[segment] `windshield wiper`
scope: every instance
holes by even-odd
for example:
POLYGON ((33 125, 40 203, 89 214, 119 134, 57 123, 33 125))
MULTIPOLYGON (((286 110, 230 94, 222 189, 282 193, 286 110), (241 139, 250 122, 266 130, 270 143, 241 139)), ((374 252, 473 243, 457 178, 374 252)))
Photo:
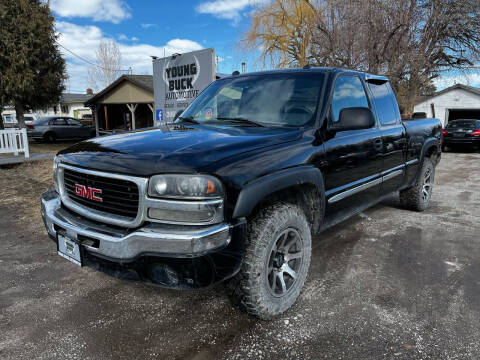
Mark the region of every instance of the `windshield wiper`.
POLYGON ((244 123, 260 127, 264 127, 265 125, 262 124, 245 118, 239 117, 218 117, 215 119, 220 120, 225 120, 235 122, 244 123))
POLYGON ((195 124, 199 124, 199 122, 195 120, 194 119, 192 116, 186 117, 180 117, 182 116, 179 117, 177 118, 183 121, 195 124))

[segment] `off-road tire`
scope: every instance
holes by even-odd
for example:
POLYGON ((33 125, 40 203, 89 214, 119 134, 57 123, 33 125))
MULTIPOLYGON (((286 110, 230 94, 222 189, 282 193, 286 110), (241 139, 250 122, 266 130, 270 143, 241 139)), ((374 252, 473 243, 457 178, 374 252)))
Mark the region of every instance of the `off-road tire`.
POLYGON ((284 312, 292 306, 298 297, 307 277, 311 254, 311 233, 305 214, 298 206, 288 203, 278 202, 260 209, 253 217, 248 219, 245 256, 240 272, 226 283, 227 291, 233 303, 239 306, 248 313, 263 319, 269 319, 284 312), (296 268, 294 280, 287 272, 296 268), (283 254, 275 249, 281 249, 282 239, 285 246, 283 254), (284 266, 286 261, 287 267, 278 267, 282 261, 284 266), (283 276, 283 284, 279 277, 283 276), (281 293, 275 295, 275 290, 281 293), (295 245, 286 245, 295 242, 295 245), (273 254, 280 254, 277 257, 273 254), (282 260, 278 260, 279 256, 282 260))
POLYGON ((435 166, 430 158, 425 158, 420 172, 412 187, 408 188, 404 190, 400 191, 400 201, 403 206, 409 209, 421 212, 428 208, 430 201, 433 188, 435 173, 435 166), (430 183, 428 191, 428 197, 425 193, 426 180, 430 183), (428 173, 430 173, 430 179, 425 178, 428 177, 428 173))

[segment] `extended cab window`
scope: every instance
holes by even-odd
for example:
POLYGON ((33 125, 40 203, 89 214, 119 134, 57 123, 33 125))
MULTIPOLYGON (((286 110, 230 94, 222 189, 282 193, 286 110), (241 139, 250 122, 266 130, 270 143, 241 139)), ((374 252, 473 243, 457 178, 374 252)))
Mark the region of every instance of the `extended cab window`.
POLYGON ((397 123, 399 119, 399 113, 398 106, 396 102, 393 97, 393 94, 387 81, 380 84, 368 82, 368 85, 373 95, 373 100, 375 104, 379 119, 382 125, 388 125, 397 123))
POLYGON ((267 126, 271 125, 282 126, 301 126, 314 121, 317 110, 319 97, 323 84, 324 75, 320 73, 293 73, 270 75, 255 75, 234 77, 215 81, 183 112, 181 118, 189 118, 201 123, 239 123, 238 120, 245 119, 267 126))
POLYGON ((369 105, 365 91, 360 78, 356 76, 340 76, 337 80, 335 85, 331 108, 332 112, 333 122, 338 122, 341 110, 345 108, 358 107, 362 107, 369 108, 369 105))

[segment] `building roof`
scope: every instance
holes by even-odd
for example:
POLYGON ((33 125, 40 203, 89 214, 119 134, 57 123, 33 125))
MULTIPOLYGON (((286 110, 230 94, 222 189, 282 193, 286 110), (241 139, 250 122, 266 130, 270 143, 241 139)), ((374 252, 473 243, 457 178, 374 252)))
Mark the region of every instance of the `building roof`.
POLYGON ((61 97, 61 103, 83 103, 89 100, 93 95, 89 94, 81 94, 75 93, 77 94, 71 93, 63 93, 61 97))
POLYGON ((417 105, 428 100, 453 90, 457 90, 458 89, 470 92, 476 95, 480 96, 480 89, 462 84, 456 84, 454 85, 437 92, 432 95, 423 96, 419 96, 416 102, 416 106, 417 105))
POLYGON ((85 101, 85 105, 93 104, 95 102, 122 82, 127 81, 153 94, 153 75, 123 75, 108 86, 101 91, 85 101))

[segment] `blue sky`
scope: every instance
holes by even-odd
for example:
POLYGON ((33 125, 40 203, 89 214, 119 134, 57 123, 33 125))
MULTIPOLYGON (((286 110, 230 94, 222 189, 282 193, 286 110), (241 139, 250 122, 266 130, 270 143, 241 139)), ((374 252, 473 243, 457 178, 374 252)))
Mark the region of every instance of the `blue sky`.
MULTIPOLYGON (((176 1, 73 0, 51 0, 51 8, 55 16, 57 30, 60 35, 58 42, 76 54, 95 63, 95 52, 101 39, 112 39, 118 43, 122 56, 122 68, 132 67, 134 74, 152 74, 152 67, 150 55, 160 56, 212 47, 219 58, 219 72, 229 73, 240 68, 242 61, 247 61, 247 70, 257 70, 260 64, 255 64, 256 56, 240 50, 238 44, 242 34, 248 27, 248 13, 253 10, 253 0, 176 1)), ((82 92, 89 86, 87 70, 88 64, 61 48, 62 53, 66 59, 69 76, 67 91, 82 92)))
MULTIPOLYGON (((60 35, 58 42, 76 54, 95 63, 95 52, 101 39, 111 39, 118 43, 122 56, 122 67, 127 68, 132 67, 134 74, 152 74, 152 65, 150 55, 160 56, 213 47, 219 58, 219 72, 228 73, 240 69, 242 61, 246 61, 248 71, 258 70, 261 66, 256 60, 258 54, 241 51, 237 43, 249 25, 249 14, 256 5, 269 0, 159 0, 155 1, 141 0, 50 0, 51 7, 56 19, 56 27, 60 35)), ((69 76, 67 91, 82 92, 91 85, 88 81, 88 64, 61 48, 66 59, 69 76)), ((455 82, 480 87, 480 74, 476 72, 465 75, 452 72, 443 75, 436 83, 438 89, 451 85, 455 82)))

